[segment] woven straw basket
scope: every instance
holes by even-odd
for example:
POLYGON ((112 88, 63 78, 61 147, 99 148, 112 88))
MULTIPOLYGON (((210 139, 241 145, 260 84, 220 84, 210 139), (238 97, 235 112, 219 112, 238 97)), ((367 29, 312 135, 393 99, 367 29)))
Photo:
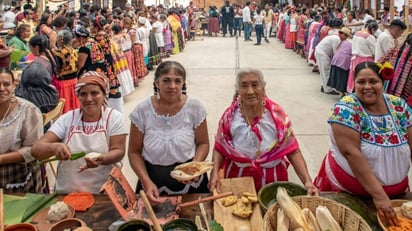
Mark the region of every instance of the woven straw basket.
MULTIPOLYGON (((330 211, 335 220, 340 224, 344 231, 372 231, 372 230, 366 221, 359 215, 355 212, 349 208, 335 201, 320 197, 310 196, 297 196, 291 198, 302 208, 309 208, 315 215, 316 207, 320 205, 326 206, 330 211)), ((268 209, 264 217, 264 231, 277 231, 277 211, 279 207, 278 202, 268 209)))

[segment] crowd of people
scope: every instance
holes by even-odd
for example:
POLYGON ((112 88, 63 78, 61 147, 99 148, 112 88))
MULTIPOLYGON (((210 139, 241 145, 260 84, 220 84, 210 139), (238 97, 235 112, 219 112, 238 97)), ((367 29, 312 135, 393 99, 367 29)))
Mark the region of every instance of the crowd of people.
POLYGON ((257 192, 264 185, 277 181, 288 181, 288 166, 291 164, 309 195, 319 195, 320 191, 343 191, 358 195, 371 197, 382 218, 393 224, 398 222, 389 198, 409 189, 407 176, 411 163, 412 116, 411 48, 412 34, 408 35, 402 44, 397 40, 407 27, 401 19, 387 20, 387 15, 378 22, 365 11, 354 12, 334 11, 322 6, 309 9, 296 6, 274 7, 269 4, 260 9, 256 3, 247 1, 245 7, 231 6, 227 0, 219 12, 213 5, 208 12, 208 32, 212 36, 222 31, 223 36, 237 36, 243 31, 245 42, 252 40, 251 35, 254 28, 258 46, 264 39, 267 43, 273 33, 288 49, 292 49, 319 69, 321 91, 327 94, 341 94, 342 98, 332 109, 328 119, 330 148, 315 179, 311 178, 287 113, 275 102, 266 96, 264 74, 256 68, 245 68, 238 71, 235 81, 236 90, 232 102, 222 114, 213 144, 213 169, 210 175, 204 174, 189 181, 179 181, 170 177, 170 172, 179 164, 207 159, 210 147, 206 110, 200 101, 187 95, 186 70, 182 64, 164 59, 183 50, 186 41, 193 37, 192 29, 199 25, 196 7, 190 4, 186 9, 138 6, 125 5, 125 10, 93 7, 72 12, 64 5, 56 12, 44 12, 36 23, 33 8, 27 3, 23 8, 23 18, 13 17, 8 13, 3 18, 3 28, 9 29, 0 58, 0 95, 0 137, 4 144, 0 148, 0 186, 6 193, 21 192, 48 192, 44 166, 36 163, 54 156, 59 160, 55 190, 59 193, 85 191, 97 194, 112 168, 121 166, 121 161, 127 153, 132 168, 139 180, 135 191, 143 189, 153 204, 160 203, 159 196, 167 194, 201 193, 219 191, 221 178, 253 176, 257 192), (123 97, 130 94, 151 69, 155 69, 152 95, 139 102, 129 117, 131 123, 129 132, 124 121, 123 97), (41 113, 46 113, 56 106, 59 98, 64 98, 66 103, 62 116, 51 125, 43 124, 41 113), (79 152, 100 154, 69 161, 72 154, 79 152), (10 70, 23 67, 20 81, 10 70), (379 23, 388 28, 379 33, 379 23), (125 144, 129 134, 128 150, 125 144))

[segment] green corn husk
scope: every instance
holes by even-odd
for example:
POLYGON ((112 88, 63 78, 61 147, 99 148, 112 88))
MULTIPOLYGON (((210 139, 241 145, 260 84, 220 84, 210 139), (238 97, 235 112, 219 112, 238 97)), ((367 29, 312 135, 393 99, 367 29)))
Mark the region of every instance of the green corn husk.
POLYGON ((57 194, 58 193, 54 192, 50 194, 40 198, 40 199, 33 202, 26 210, 22 218, 22 222, 25 222, 34 214, 46 204, 55 198, 57 194))
MULTIPOLYGON (((83 157, 87 154, 84 152, 78 152, 80 153, 75 153, 71 154, 70 160, 75 160, 83 157)), ((44 160, 34 163, 34 166, 43 165, 41 164, 47 163, 52 161, 56 161, 58 159, 55 157, 53 158, 52 158, 44 160)))

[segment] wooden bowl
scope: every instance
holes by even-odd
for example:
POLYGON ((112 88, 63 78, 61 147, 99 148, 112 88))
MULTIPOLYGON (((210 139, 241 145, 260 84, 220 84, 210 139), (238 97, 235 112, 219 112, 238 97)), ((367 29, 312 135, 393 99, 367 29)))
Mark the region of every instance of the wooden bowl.
POLYGON ((34 225, 27 223, 18 223, 20 224, 16 224, 5 227, 4 231, 37 231, 37 229, 34 225))
POLYGON ((77 218, 66 218, 52 225, 48 231, 61 231, 67 229, 73 230, 80 227, 84 227, 87 226, 84 221, 81 220, 77 218))
MULTIPOLYGON (((54 222, 50 222, 47 217, 48 216, 48 212, 50 209, 50 207, 49 207, 42 210, 35 215, 32 220, 32 224, 35 224, 38 229, 42 231, 45 230, 49 230, 52 225, 57 223, 59 221, 54 222)), ((67 218, 73 218, 75 214, 75 211, 73 207, 69 205, 68 204, 69 211, 67 215, 64 219, 67 218)))
MULTIPOLYGON (((391 199, 392 205, 398 217, 407 218, 402 214, 401 209, 400 209, 403 203, 408 202, 408 200, 396 199, 392 200, 391 199)), ((383 231, 389 231, 388 226, 385 225, 380 218, 378 214, 377 215, 377 216, 379 224, 383 231)))

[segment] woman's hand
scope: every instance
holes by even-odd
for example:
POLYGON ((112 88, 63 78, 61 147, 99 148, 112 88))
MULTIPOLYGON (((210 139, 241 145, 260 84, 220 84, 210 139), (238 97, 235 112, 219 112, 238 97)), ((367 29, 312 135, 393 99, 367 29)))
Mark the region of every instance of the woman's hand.
POLYGON ((305 187, 307 191, 307 195, 310 196, 319 196, 319 189, 311 182, 309 181, 305 183, 305 187))
POLYGON ((78 171, 79 172, 81 172, 85 170, 86 169, 91 168, 95 168, 101 165, 102 165, 103 161, 103 156, 101 153, 99 156, 95 157, 87 157, 87 154, 85 158, 86 164, 85 166, 81 166, 78 171))
POLYGON ((215 189, 219 194, 220 192, 220 178, 218 173, 216 173, 212 172, 209 182, 208 187, 210 192, 213 193, 215 189))
POLYGON ((62 143, 54 143, 53 146, 52 151, 58 160, 66 160, 70 159, 71 155, 71 153, 70 149, 66 144, 62 143))
POLYGON ((390 200, 387 196, 384 198, 373 198, 373 201, 376 208, 381 221, 389 226, 397 226, 399 223, 396 213, 393 208, 390 200))
POLYGON ((143 186, 143 187, 148 198, 151 204, 152 205, 156 205, 162 203, 162 200, 161 202, 157 186, 152 182, 149 182, 149 183, 143 186))

